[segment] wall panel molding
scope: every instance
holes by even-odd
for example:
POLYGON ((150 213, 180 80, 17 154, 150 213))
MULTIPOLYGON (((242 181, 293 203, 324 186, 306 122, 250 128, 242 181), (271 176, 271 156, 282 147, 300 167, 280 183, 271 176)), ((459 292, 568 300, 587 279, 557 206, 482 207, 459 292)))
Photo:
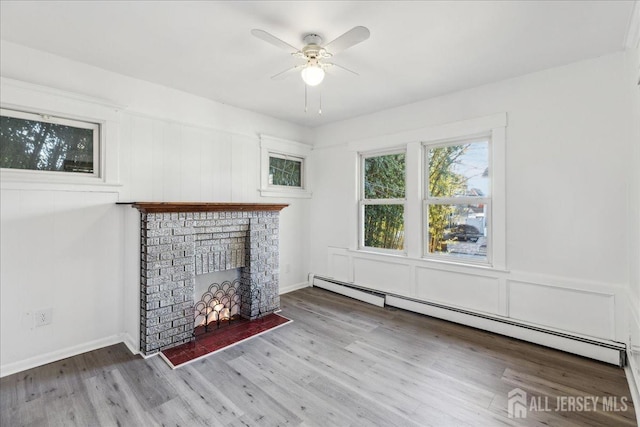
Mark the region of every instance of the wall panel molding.
POLYGON ((622 336, 624 328, 617 328, 618 313, 625 300, 625 287, 614 284, 604 284, 578 279, 460 265, 450 265, 400 256, 391 256, 343 248, 329 247, 328 252, 328 277, 348 283, 419 300, 437 303, 481 313, 487 313, 543 327, 594 338, 617 341, 626 341, 622 336))
POLYGON ((562 288, 543 283, 536 283, 513 280, 508 280, 509 294, 508 302, 509 306, 508 317, 540 325, 610 340, 615 339, 615 297, 612 293, 597 292, 580 289, 562 288))

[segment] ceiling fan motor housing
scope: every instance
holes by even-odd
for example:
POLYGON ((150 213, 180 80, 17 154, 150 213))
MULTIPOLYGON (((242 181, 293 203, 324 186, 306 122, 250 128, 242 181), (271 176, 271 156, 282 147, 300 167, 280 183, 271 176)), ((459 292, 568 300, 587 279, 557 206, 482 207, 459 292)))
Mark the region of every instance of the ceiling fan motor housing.
POLYGON ((326 51, 320 44, 322 43, 322 38, 315 34, 309 34, 304 37, 303 40, 305 42, 305 46, 301 50, 303 54, 308 60, 315 59, 319 59, 331 57, 331 54, 326 51))
POLYGON ((307 45, 315 45, 320 46, 322 42, 322 38, 319 35, 315 34, 308 34, 303 38, 303 42, 307 45))

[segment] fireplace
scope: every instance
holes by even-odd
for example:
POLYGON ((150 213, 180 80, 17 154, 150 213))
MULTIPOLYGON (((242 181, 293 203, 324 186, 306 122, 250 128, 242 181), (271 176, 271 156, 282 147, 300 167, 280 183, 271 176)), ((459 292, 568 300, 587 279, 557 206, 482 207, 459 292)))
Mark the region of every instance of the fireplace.
POLYGON ((146 355, 177 346, 193 339, 202 320, 209 324, 206 328, 217 327, 229 317, 253 320, 279 309, 278 251, 279 237, 279 211, 288 205, 274 204, 185 203, 147 203, 137 202, 132 204, 141 213, 140 290, 140 351, 146 355), (238 268, 241 276, 236 281, 210 285, 209 295, 194 295, 195 277, 199 275, 238 268))

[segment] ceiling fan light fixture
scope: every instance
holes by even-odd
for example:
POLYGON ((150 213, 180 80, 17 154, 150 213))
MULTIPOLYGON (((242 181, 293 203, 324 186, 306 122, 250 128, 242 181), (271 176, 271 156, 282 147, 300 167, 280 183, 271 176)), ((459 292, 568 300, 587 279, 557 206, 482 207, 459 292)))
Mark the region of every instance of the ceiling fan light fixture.
POLYGON ((309 86, 316 86, 322 82, 325 76, 325 72, 321 66, 317 64, 310 64, 302 69, 301 76, 304 82, 309 86))

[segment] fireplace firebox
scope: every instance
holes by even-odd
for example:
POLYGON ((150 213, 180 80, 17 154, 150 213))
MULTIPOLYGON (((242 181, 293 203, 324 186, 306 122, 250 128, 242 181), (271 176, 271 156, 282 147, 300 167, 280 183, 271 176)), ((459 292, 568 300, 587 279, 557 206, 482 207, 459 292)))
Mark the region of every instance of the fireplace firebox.
POLYGON ((212 283, 207 290, 195 304, 194 309, 194 327, 193 334, 194 338, 221 328, 246 318, 246 311, 243 317, 243 307, 247 304, 253 307, 258 307, 257 318, 262 317, 260 297, 261 293, 259 288, 254 286, 253 288, 239 279, 232 281, 224 281, 220 284, 216 283, 212 283))

